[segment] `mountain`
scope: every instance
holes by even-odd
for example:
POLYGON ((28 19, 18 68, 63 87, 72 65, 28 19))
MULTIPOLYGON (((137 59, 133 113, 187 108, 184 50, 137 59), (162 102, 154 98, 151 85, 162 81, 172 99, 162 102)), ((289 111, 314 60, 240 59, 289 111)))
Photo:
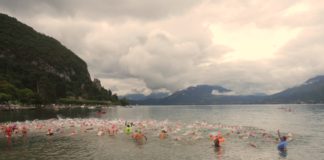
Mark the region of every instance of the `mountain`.
POLYGON ((131 101, 131 103, 136 104, 166 105, 201 105, 224 104, 261 104, 298 103, 324 103, 324 75, 321 75, 308 80, 304 83, 300 85, 293 87, 272 95, 267 95, 262 93, 258 93, 253 95, 237 95, 232 91, 228 89, 224 88, 220 86, 200 85, 192 87, 182 90, 176 92, 171 95, 161 99, 150 99, 135 101, 131 101))
POLYGON ((220 86, 204 85, 199 85, 195 86, 192 86, 187 88, 183 90, 180 90, 176 92, 171 95, 161 99, 149 99, 143 100, 131 101, 132 104, 143 104, 164 105, 199 105, 222 104, 243 104, 260 103, 263 99, 266 96, 260 95, 235 95, 233 91, 230 90, 220 86))
POLYGON ((193 86, 189 87, 186 89, 178 91, 169 96, 165 98, 164 99, 165 102, 173 104, 203 104, 208 102, 211 98, 212 97, 216 97, 213 95, 213 91, 215 92, 222 93, 231 92, 231 90, 229 90, 220 86, 203 85, 199 85, 197 86, 193 86))
POLYGON ((0 13, 0 102, 13 101, 17 101, 25 103, 53 103, 62 98, 68 98, 94 100, 115 100, 119 99, 116 95, 112 96, 111 92, 98 85, 98 80, 93 82, 87 69, 87 64, 75 54, 64 46, 58 41, 51 37, 45 35, 36 31, 32 28, 20 22, 16 19, 0 13))
POLYGON ((131 93, 133 94, 129 94, 122 96, 125 98, 129 100, 136 100, 134 101, 140 100, 144 100, 148 98, 146 98, 147 96, 146 95, 139 93, 131 93))
POLYGON ((140 93, 128 94, 124 96, 123 97, 129 100, 137 101, 140 100, 155 99, 159 99, 167 97, 169 94, 165 92, 152 92, 152 93, 146 96, 146 95, 140 93))
POLYGON ((268 97, 265 101, 265 103, 324 103, 324 75, 320 75, 315 77, 308 80, 304 83, 300 85, 290 88, 278 93, 272 95, 268 97))

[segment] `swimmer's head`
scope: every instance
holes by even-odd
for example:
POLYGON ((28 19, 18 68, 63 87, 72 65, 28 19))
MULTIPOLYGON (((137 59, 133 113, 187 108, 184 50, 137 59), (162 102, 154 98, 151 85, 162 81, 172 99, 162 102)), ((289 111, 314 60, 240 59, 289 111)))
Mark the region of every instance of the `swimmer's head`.
POLYGON ((288 137, 284 136, 282 137, 283 141, 286 141, 288 139, 286 138, 288 137))
POLYGON ((220 143, 217 137, 214 141, 214 143, 215 147, 219 147, 220 145, 220 143))

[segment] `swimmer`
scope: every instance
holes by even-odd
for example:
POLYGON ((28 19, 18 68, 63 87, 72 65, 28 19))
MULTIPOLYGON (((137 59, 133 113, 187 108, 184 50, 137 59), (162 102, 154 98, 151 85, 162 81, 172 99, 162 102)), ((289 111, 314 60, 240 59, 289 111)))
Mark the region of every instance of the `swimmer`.
POLYGON ((25 138, 27 135, 28 130, 27 129, 24 125, 22 128, 22 134, 25 138))
POLYGON ((129 126, 132 127, 136 125, 132 122, 125 121, 125 126, 129 126))
POLYGON ((12 128, 12 132, 15 134, 18 134, 19 132, 19 128, 18 130, 17 124, 15 124, 10 128, 12 128))
POLYGON ((216 139, 218 139, 219 143, 223 143, 225 140, 225 139, 221 134, 221 132, 218 132, 218 135, 212 135, 211 133, 210 138, 210 139, 214 141, 216 139))
POLYGON ((131 125, 128 124, 126 128, 125 129, 125 133, 128 135, 132 133, 132 129, 131 125))
POLYGON ((49 128, 47 132, 46 135, 50 136, 54 135, 53 131, 50 127, 50 130, 49 128))
POLYGON ((5 130, 5 133, 7 138, 11 138, 12 133, 12 129, 11 126, 7 126, 5 130))
POLYGON ((99 136, 105 135, 104 134, 104 133, 101 129, 97 134, 99 136))
POLYGON ((280 154, 282 154, 286 155, 287 153, 287 144, 288 146, 287 138, 288 137, 284 136, 281 137, 279 129, 278 129, 277 133, 278 131, 278 136, 280 140, 279 145, 278 143, 277 148, 280 152, 280 154))
POLYGON ((159 137, 161 140, 167 138, 168 136, 167 132, 164 130, 163 129, 160 133, 159 137))
POLYGON ((138 144, 142 144, 143 142, 144 137, 146 142, 147 141, 147 137, 140 131, 138 131, 136 130, 132 137, 133 137, 138 144))
POLYGON ((110 136, 117 135, 118 130, 116 125, 115 124, 111 124, 113 125, 109 128, 108 127, 108 132, 110 136))
POLYGON ((221 147, 220 144, 220 142, 218 138, 217 137, 214 141, 214 147, 217 148, 221 147))

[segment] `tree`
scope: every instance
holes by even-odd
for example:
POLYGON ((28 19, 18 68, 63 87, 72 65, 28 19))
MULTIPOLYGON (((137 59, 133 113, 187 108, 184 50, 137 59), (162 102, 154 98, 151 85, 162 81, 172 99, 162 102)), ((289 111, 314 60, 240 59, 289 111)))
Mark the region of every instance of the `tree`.
POLYGON ((11 99, 12 101, 12 96, 5 93, 1 93, 0 91, 0 104, 8 103, 11 99))
POLYGON ((18 100, 22 103, 27 104, 31 104, 35 95, 33 91, 29 89, 25 88, 23 89, 18 90, 18 100))
POLYGON ((117 94, 113 94, 111 98, 112 103, 113 102, 117 102, 118 101, 118 97, 117 94))
POLYGON ((14 97, 15 97, 17 88, 13 85, 10 83, 6 81, 0 81, 0 92, 10 95, 14 97))
POLYGON ((56 88, 54 83, 51 83, 51 82, 47 76, 42 76, 39 80, 37 84, 38 91, 38 95, 40 96, 42 102, 45 103, 50 103, 55 101, 56 99, 56 88))
POLYGON ((129 104, 129 103, 126 98, 122 98, 120 101, 120 104, 123 106, 125 106, 129 104))

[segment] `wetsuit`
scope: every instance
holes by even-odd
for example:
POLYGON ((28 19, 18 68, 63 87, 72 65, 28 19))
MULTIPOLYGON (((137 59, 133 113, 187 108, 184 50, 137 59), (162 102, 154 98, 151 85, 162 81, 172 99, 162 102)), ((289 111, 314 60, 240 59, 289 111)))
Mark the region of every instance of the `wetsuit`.
POLYGON ((284 140, 280 140, 282 141, 278 144, 277 149, 281 152, 286 152, 286 147, 287 149, 288 142, 284 140))

